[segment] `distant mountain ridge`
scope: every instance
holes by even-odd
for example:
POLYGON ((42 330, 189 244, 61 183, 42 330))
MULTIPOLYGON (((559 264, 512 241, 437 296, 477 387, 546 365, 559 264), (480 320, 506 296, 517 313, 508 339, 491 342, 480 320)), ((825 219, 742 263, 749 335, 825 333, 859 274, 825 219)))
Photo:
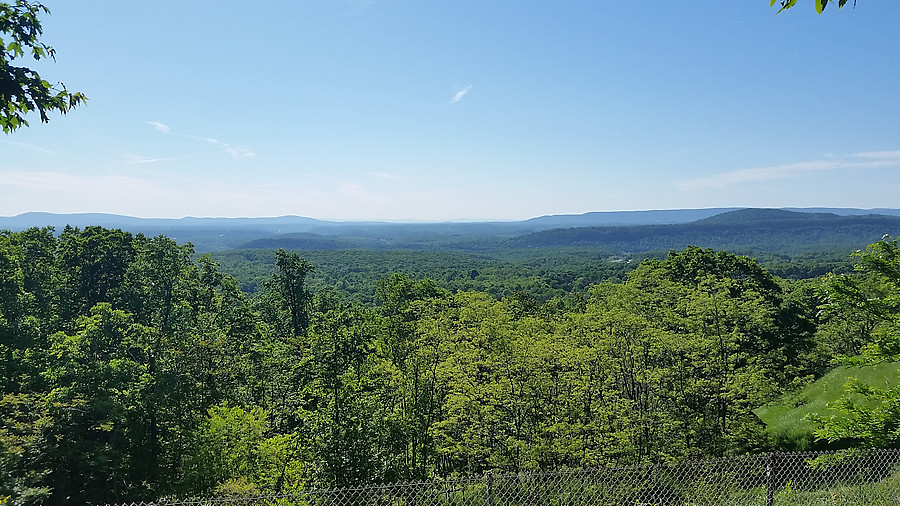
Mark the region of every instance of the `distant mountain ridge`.
POLYGON ((638 225, 670 224, 687 223, 741 208, 733 207, 729 208, 689 209, 663 210, 617 211, 590 212, 578 215, 547 215, 525 220, 526 223, 550 227, 597 226, 615 226, 638 225))
POLYGON ((339 223, 298 216, 265 217, 253 218, 188 217, 180 218, 144 218, 113 214, 99 213, 84 213, 62 214, 39 212, 29 212, 11 217, 0 217, 0 228, 19 230, 35 227, 51 226, 62 229, 67 225, 75 227, 93 226, 139 228, 177 228, 221 226, 263 228, 275 228, 279 227, 302 228, 339 223))
MULTIPOLYGON (((0 217, 0 229, 21 230, 33 227, 53 226, 60 229, 68 225, 75 227, 97 225, 106 227, 141 228, 183 228, 228 226, 268 229, 287 229, 283 233, 307 232, 315 228, 380 226, 423 227, 438 225, 450 226, 495 225, 505 226, 520 225, 545 229, 559 227, 641 225, 688 223, 729 212, 752 208, 734 207, 716 208, 624 211, 601 211, 578 214, 546 215, 518 221, 457 221, 435 222, 343 221, 331 221, 293 215, 273 217, 194 217, 172 218, 144 218, 104 213, 82 213, 62 214, 42 212, 30 212, 8 217, 0 217)), ((777 210, 805 213, 828 213, 843 216, 874 214, 900 216, 900 209, 877 208, 873 209, 816 207, 812 208, 788 208, 777 208, 777 210)))
POLYGON ((81 228, 96 225, 150 235, 166 235, 181 243, 192 242, 199 253, 237 248, 348 249, 489 249, 495 247, 587 246, 596 245, 627 251, 646 251, 662 248, 677 248, 684 243, 722 247, 757 240, 769 243, 776 240, 771 234, 789 234, 780 239, 793 241, 802 236, 816 242, 816 237, 826 237, 844 244, 852 244, 886 228, 882 233, 899 233, 891 224, 891 217, 900 220, 900 209, 811 208, 758 209, 740 208, 695 209, 591 212, 577 215, 547 215, 520 221, 407 223, 389 222, 337 222, 298 216, 255 218, 141 218, 103 213, 61 214, 33 212, 11 217, 0 217, 0 229, 21 230, 33 227, 52 226, 59 232, 67 225, 81 228))
MULTIPOLYGON (((825 212, 801 212, 779 209, 755 208, 750 208, 730 211, 694 221, 695 224, 744 224, 751 223, 755 224, 795 222, 811 222, 819 220, 829 220, 843 217, 835 213, 825 212)), ((854 215, 847 216, 871 216, 869 215, 854 215)))
POLYGON ((862 214, 839 215, 827 212, 802 212, 774 209, 740 209, 726 212, 684 224, 605 227, 586 227, 560 228, 532 233, 507 240, 505 246, 512 248, 600 247, 631 253, 659 250, 681 249, 689 245, 718 249, 733 250, 752 249, 770 251, 819 249, 824 245, 839 248, 856 249, 876 241, 886 234, 894 236, 900 235, 900 215, 862 214))

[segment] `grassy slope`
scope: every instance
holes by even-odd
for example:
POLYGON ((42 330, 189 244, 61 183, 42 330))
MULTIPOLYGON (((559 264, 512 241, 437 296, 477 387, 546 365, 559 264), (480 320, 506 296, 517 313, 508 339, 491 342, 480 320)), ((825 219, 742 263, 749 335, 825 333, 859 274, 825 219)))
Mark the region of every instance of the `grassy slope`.
POLYGON ((787 450, 817 449, 823 445, 814 443, 812 433, 815 426, 804 418, 811 413, 817 413, 827 417, 831 412, 826 405, 837 400, 844 394, 844 385, 853 377, 871 385, 881 387, 896 386, 900 381, 900 363, 883 363, 875 366, 857 367, 840 367, 833 370, 818 380, 798 391, 787 394, 776 402, 753 410, 767 426, 767 432, 787 450))

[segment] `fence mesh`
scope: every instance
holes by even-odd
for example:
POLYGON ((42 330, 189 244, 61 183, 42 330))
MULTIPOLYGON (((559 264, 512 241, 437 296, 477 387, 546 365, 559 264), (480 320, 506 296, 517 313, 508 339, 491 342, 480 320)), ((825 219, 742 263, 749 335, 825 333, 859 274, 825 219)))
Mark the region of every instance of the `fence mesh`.
POLYGON ((431 506, 618 505, 717 505, 889 505, 900 504, 900 450, 879 450, 839 457, 828 453, 777 453, 676 463, 593 469, 589 470, 500 474, 488 473, 479 477, 328 489, 309 489, 299 494, 257 497, 225 497, 124 503, 120 506, 431 506))

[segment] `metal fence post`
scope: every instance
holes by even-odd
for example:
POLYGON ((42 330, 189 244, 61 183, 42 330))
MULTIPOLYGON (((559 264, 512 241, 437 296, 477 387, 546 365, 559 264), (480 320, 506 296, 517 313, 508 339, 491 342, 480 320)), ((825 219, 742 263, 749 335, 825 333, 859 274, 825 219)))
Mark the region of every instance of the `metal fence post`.
POLYGON ((485 506, 493 506, 493 471, 487 471, 485 475, 486 487, 485 506))
POLYGON ((773 506, 774 502, 774 493, 775 483, 774 475, 775 471, 773 454, 770 452, 765 455, 766 469, 766 482, 765 486, 766 490, 766 506, 773 506))

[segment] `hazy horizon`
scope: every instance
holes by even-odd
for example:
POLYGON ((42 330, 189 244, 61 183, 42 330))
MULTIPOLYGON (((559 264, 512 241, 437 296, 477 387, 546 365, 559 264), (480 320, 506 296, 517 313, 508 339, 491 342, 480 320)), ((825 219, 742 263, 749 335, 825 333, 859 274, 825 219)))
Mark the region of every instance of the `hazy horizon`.
MULTIPOLYGON (((426 224, 455 223, 490 223, 519 222, 542 218, 559 217, 576 217, 594 214, 657 213, 704 211, 720 210, 724 212, 743 209, 755 209, 741 206, 724 206, 723 207, 691 208, 589 211, 582 213, 568 213, 548 214, 524 218, 520 220, 487 219, 470 219, 466 218, 437 220, 407 220, 401 219, 389 220, 374 220, 363 217, 357 218, 330 220, 313 216, 293 215, 261 216, 190 216, 170 217, 129 215, 114 213, 92 212, 58 213, 39 211, 30 211, 8 216, 0 216, 4 219, 14 219, 33 214, 60 216, 81 216, 98 215, 143 220, 249 220, 306 219, 318 221, 340 223, 361 223, 426 224)), ((799 207, 786 206, 778 208, 754 208, 758 209, 776 209, 803 212, 828 212, 836 210, 865 212, 872 211, 874 215, 879 211, 900 211, 900 208, 881 207, 873 208, 845 207, 825 207, 821 206, 799 207)))

